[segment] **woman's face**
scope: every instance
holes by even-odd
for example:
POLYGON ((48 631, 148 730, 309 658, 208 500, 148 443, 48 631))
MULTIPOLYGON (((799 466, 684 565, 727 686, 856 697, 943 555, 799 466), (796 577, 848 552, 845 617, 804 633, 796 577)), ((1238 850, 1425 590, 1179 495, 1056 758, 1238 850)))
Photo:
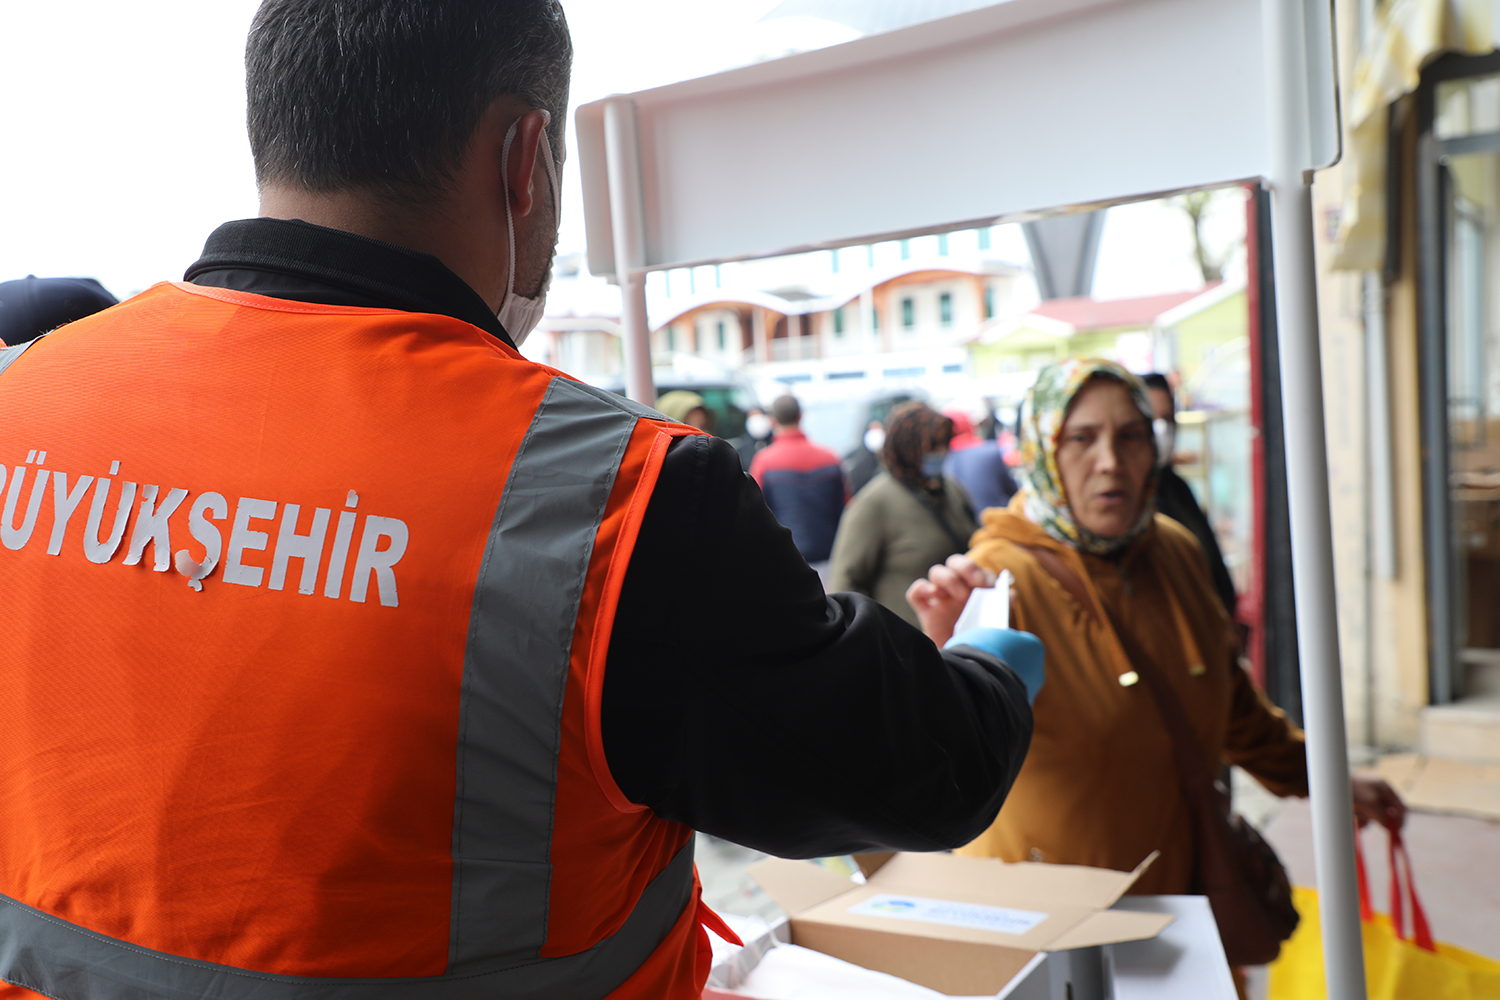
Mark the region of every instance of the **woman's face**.
POLYGON ((1094 379, 1074 397, 1058 440, 1056 459, 1066 496, 1076 522, 1088 531, 1105 538, 1125 536, 1138 520, 1155 457, 1150 423, 1133 402, 1125 385, 1112 379, 1094 379))

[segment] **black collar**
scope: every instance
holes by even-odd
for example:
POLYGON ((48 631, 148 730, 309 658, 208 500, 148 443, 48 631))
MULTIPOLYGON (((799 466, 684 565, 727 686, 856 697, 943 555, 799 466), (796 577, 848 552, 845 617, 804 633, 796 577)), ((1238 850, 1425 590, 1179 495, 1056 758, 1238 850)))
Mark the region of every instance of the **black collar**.
POLYGON ((257 218, 224 223, 209 236, 202 255, 183 276, 189 282, 306 302, 391 309, 446 315, 477 326, 513 347, 512 340, 478 293, 433 256, 393 244, 296 220, 257 218))

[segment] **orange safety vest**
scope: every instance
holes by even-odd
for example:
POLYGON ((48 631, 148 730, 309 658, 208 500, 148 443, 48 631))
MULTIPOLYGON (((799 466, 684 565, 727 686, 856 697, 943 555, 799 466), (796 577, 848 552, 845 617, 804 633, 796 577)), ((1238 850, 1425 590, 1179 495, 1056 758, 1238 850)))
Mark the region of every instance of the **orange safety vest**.
POLYGON ((699 900, 690 829, 627 801, 609 774, 599 727, 606 654, 621 584, 669 440, 694 430, 528 360, 476 327, 446 316, 307 304, 184 284, 160 284, 128 302, 0 355, 0 875, 0 981, 63 1000, 125 1000, 155 996, 264 1000, 697 998, 709 969, 704 925, 722 927, 699 900))

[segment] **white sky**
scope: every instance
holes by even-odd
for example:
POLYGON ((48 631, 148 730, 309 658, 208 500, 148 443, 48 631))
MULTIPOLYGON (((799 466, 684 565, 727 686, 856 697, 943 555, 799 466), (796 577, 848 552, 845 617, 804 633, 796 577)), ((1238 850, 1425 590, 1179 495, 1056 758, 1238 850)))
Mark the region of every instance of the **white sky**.
MULTIPOLYGON (((67 4, 6 4, 0 22, 0 98, 4 103, 4 146, 0 148, 0 281, 25 274, 94 276, 122 298, 160 280, 177 279, 198 254, 207 235, 220 222, 255 215, 257 202, 244 126, 243 44, 257 0, 81 0, 67 4)), ((576 44, 572 107, 618 92, 628 92, 697 76, 785 51, 795 44, 832 44, 853 36, 846 29, 801 19, 756 23, 778 0, 563 0, 576 44)), ((1144 294, 1197 285, 1169 213, 1136 207, 1129 219, 1110 220, 1102 246, 1096 295, 1144 294)), ((583 249, 582 204, 572 155, 565 170, 561 252, 583 249)))

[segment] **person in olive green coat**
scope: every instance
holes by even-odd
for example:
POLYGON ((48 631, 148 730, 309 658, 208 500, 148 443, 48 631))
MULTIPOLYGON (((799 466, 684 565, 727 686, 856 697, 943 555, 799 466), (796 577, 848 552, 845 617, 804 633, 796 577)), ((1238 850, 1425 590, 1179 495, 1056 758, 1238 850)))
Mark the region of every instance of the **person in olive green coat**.
POLYGON ((950 556, 967 551, 971 535, 978 529, 969 498, 961 485, 941 473, 953 433, 953 422, 919 401, 898 407, 890 416, 882 456, 886 469, 857 493, 843 515, 832 548, 828 591, 866 594, 914 625, 919 623, 915 612, 904 596, 908 587, 950 556))

